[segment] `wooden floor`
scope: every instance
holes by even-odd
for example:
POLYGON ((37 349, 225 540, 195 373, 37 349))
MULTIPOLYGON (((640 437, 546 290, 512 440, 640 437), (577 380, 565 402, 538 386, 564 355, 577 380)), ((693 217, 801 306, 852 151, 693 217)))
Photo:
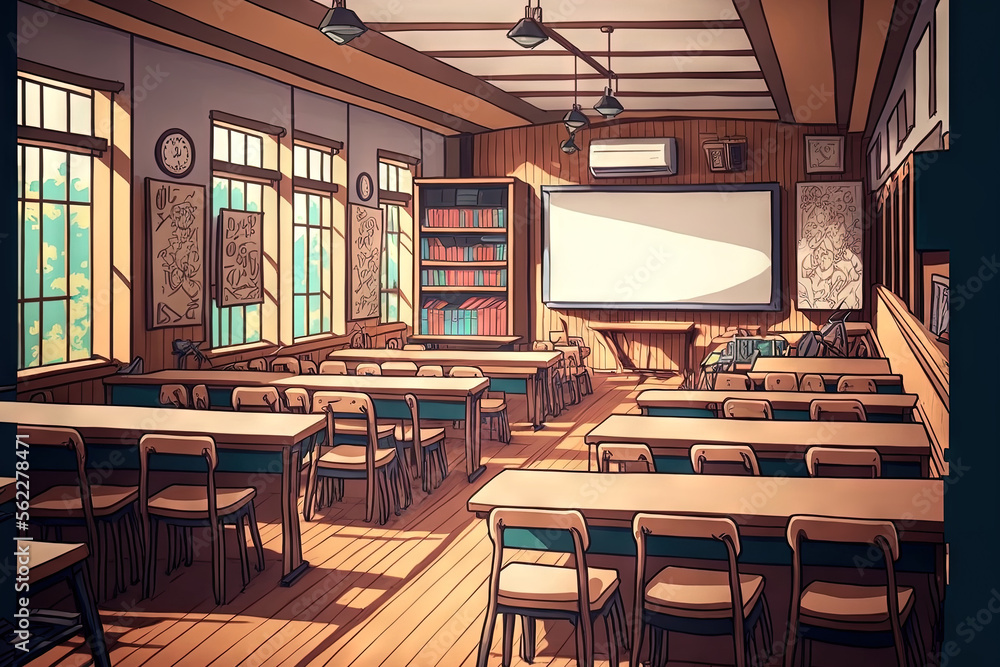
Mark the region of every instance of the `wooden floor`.
MULTIPOLYGON (((155 596, 143 601, 139 585, 100 606, 113 664, 118 667, 184 665, 212 666, 339 665, 474 665, 487 599, 485 585, 489 574, 491 550, 485 524, 466 510, 466 500, 503 468, 587 469, 587 450, 582 438, 591 428, 612 413, 638 412, 634 400, 638 390, 668 385, 669 381, 631 376, 597 375, 594 379, 595 393, 548 422, 545 428, 535 433, 527 422, 524 401, 515 396, 511 406, 513 441, 508 445, 483 440, 483 457, 488 471, 471 486, 464 477, 464 449, 458 437, 448 438, 450 476, 429 496, 414 485, 414 504, 380 528, 364 523, 363 487, 347 485, 347 499, 302 524, 304 555, 313 567, 292 587, 280 588, 280 506, 273 487, 259 490, 258 511, 267 567, 241 592, 234 530, 227 533, 228 605, 214 605, 206 547, 192 566, 164 576, 164 553, 160 553, 155 596)), ((535 664, 575 665, 575 644, 569 623, 553 621, 539 624, 535 664)), ((32 665, 82 665, 90 663, 89 651, 80 640, 55 648, 32 665)), ((595 636, 599 665, 608 665, 603 639, 604 629, 599 622, 595 636)), ((500 665, 500 626, 495 632, 490 665, 500 665)), ((526 557, 550 561, 555 555, 530 552, 526 557)), ((524 664, 516 654, 520 645, 518 625, 514 664, 524 664)))

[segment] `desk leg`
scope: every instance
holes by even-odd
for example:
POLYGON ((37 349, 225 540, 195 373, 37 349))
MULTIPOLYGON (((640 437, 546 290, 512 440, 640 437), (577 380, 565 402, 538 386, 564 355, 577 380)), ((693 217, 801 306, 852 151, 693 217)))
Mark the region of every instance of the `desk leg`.
POLYGON ((535 430, 540 429, 543 419, 540 414, 541 407, 538 395, 539 381, 539 373, 526 377, 526 395, 527 411, 529 419, 532 423, 535 430))
POLYGON ((100 667, 110 667, 111 663, 108 654, 102 623, 96 605, 85 564, 81 562, 73 565, 70 582, 80 615, 85 636, 91 650, 94 664, 100 667))
POLYGON ((282 450, 281 506, 282 514, 282 545, 283 575, 280 581, 281 587, 289 587, 305 572, 310 564, 302 559, 301 533, 297 507, 299 488, 301 449, 301 443, 282 450))
POLYGON ((479 395, 466 397, 465 429, 466 445, 466 465, 468 480, 471 484, 486 470, 480 461, 481 435, 480 423, 481 417, 479 408, 480 404, 479 395))

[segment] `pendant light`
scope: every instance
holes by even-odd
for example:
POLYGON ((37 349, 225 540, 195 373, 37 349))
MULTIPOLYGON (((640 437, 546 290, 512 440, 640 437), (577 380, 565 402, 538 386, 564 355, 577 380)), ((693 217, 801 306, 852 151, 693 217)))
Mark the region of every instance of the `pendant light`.
POLYGON ((575 55, 573 58, 574 66, 574 102, 570 111, 564 116, 563 121, 567 131, 572 135, 581 128, 585 127, 589 124, 589 120, 582 111, 582 107, 578 103, 578 86, 577 59, 575 55))
POLYGON ((324 18, 319 27, 321 31, 338 45, 343 45, 363 34, 368 30, 367 26, 360 20, 356 13, 345 6, 345 0, 335 0, 333 5, 324 18))
POLYGON ((524 48, 533 49, 547 40, 548 36, 542 28, 542 10, 539 0, 537 7, 531 8, 531 0, 529 0, 525 10, 525 16, 507 33, 507 37, 524 48))
POLYGON ((608 35, 608 70, 609 74, 608 85, 605 89, 605 93, 593 108, 605 118, 613 118, 622 112, 625 109, 612 93, 612 76, 617 82, 617 78, 611 70, 611 35, 614 30, 613 26, 602 26, 600 30, 608 35))
POLYGON ((575 142, 575 132, 570 134, 569 138, 565 140, 561 143, 560 148, 564 153, 568 154, 572 154, 577 152, 579 148, 575 142))

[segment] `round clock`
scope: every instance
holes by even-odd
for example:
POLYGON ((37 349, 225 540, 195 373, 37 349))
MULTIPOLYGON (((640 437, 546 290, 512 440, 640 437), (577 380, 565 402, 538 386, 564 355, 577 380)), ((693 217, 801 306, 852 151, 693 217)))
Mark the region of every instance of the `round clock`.
POLYGON ((190 173, 194 166, 195 154, 194 144, 190 136, 184 131, 177 128, 166 130, 158 139, 155 146, 155 155, 156 161, 161 170, 170 176, 180 179, 190 173))
POLYGON ((356 188, 358 196, 364 201, 368 201, 374 193, 374 185, 371 175, 366 172, 363 172, 357 177, 356 188))

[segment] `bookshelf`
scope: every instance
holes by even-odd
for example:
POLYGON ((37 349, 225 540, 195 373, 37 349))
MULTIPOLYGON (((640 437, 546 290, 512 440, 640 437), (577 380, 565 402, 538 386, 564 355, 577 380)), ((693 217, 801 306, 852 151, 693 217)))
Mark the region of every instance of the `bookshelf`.
POLYGON ((501 349, 528 337, 529 321, 528 250, 530 201, 526 184, 515 178, 485 178, 481 179, 415 179, 415 208, 418 218, 415 242, 415 282, 414 333, 409 340, 439 347, 462 347, 482 349, 501 349))

